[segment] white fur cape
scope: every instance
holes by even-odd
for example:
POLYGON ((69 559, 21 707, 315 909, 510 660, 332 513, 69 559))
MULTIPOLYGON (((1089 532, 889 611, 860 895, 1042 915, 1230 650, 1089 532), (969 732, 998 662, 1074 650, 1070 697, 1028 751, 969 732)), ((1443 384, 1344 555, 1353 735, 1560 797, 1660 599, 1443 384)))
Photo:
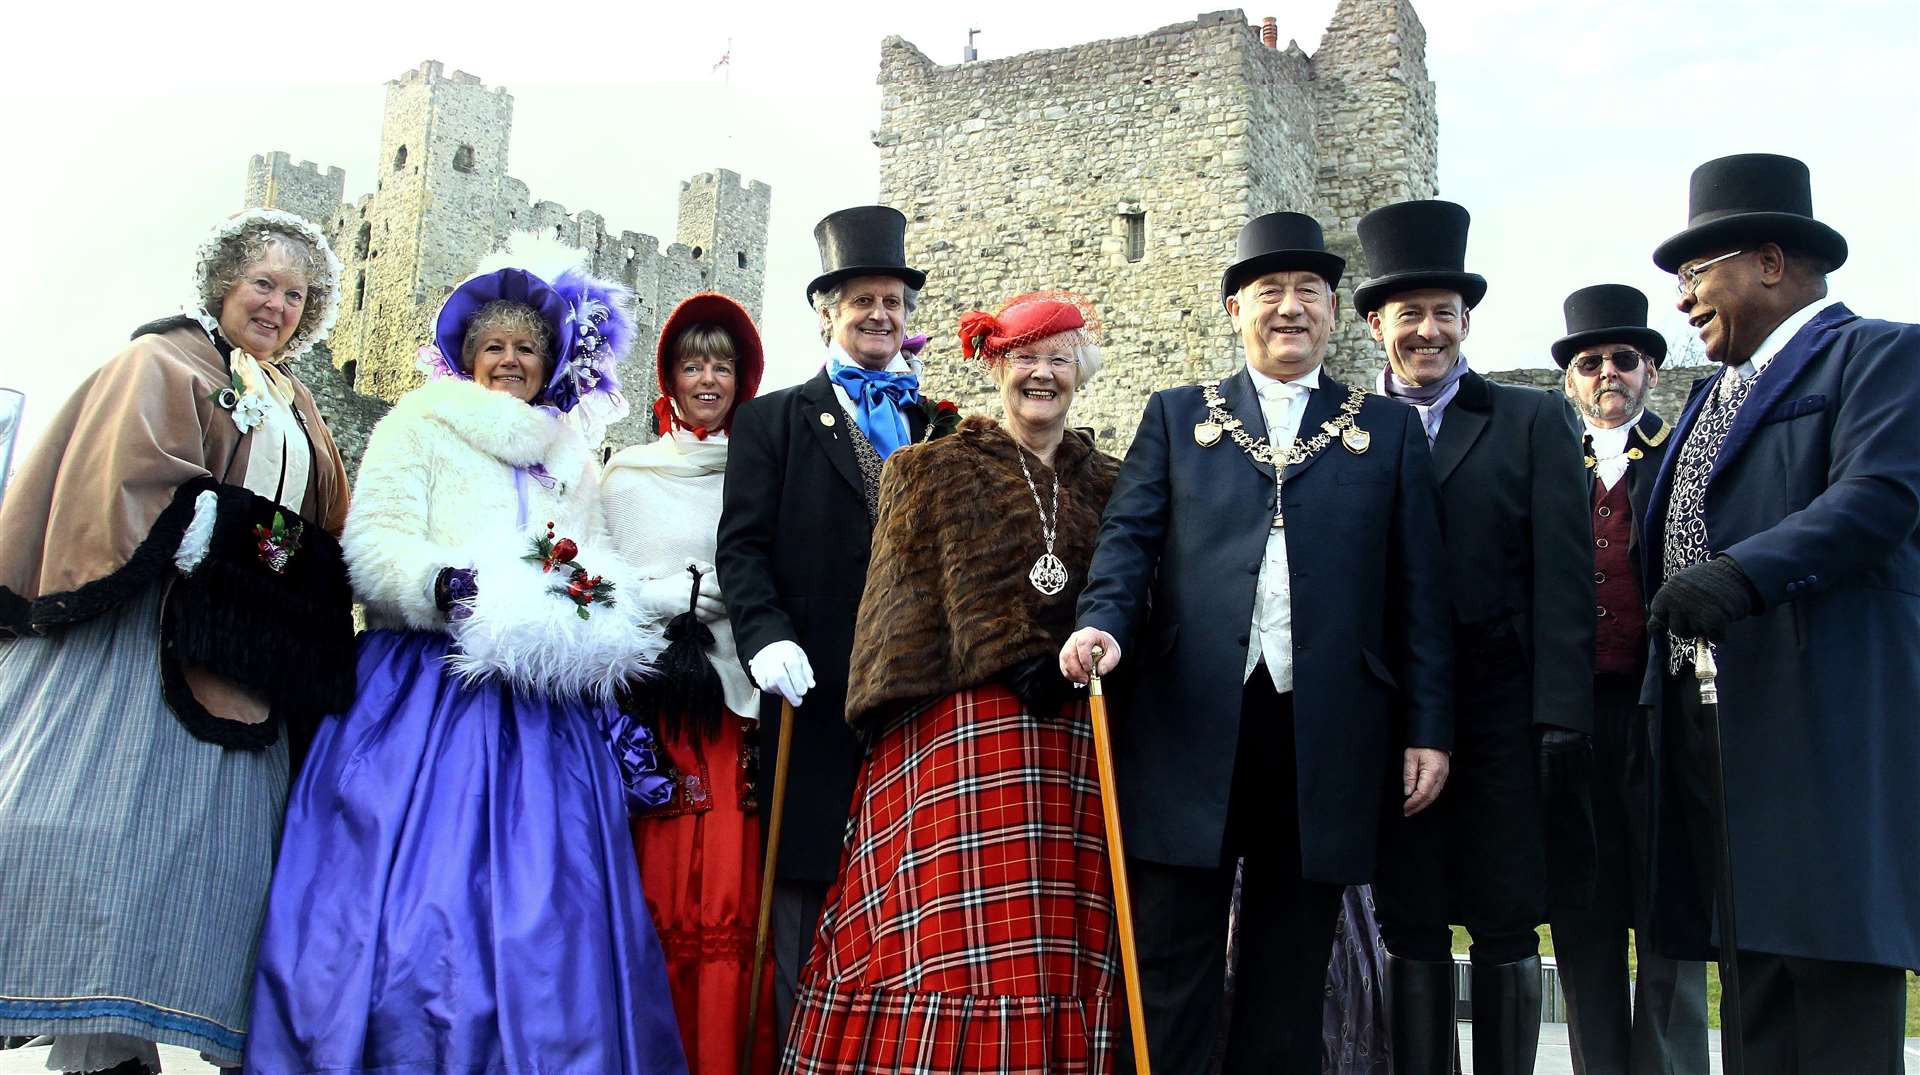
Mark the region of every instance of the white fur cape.
POLYGON ((342 542, 356 594, 366 604, 369 626, 451 632, 457 645, 451 664, 467 680, 495 676, 523 690, 546 695, 608 698, 620 682, 645 676, 664 645, 661 619, 631 599, 638 573, 615 554, 605 531, 593 455, 578 433, 557 415, 462 379, 430 382, 403 397, 376 427, 364 456, 342 542), (566 580, 521 559, 551 520, 555 538, 571 538, 578 546, 577 562, 615 585, 612 607, 593 605, 584 620, 572 602, 551 592, 566 580), (441 569, 474 568, 479 589, 469 618, 450 624, 434 605, 433 587, 441 569), (515 467, 543 464, 555 488, 527 475, 516 487, 515 467))

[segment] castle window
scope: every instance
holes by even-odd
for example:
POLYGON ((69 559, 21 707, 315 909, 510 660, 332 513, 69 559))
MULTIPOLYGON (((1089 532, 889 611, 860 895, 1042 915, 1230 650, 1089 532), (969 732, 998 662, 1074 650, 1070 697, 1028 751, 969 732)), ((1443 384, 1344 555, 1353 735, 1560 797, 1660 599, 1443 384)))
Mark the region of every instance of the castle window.
POLYGON ((401 145, 396 151, 392 167, 394 171, 399 171, 405 166, 408 155, 407 146, 401 145))
POLYGON ((341 372, 347 383, 351 385, 354 383, 357 371, 357 361, 350 360, 341 366, 341 372))
POLYGON ((696 260, 700 259, 703 255, 704 251, 702 247, 698 246, 693 246, 691 253, 692 257, 696 260))
POLYGON ((354 309, 357 312, 363 309, 364 305, 365 279, 365 273, 362 271, 357 274, 354 309))
POLYGON ((371 223, 363 223, 357 234, 355 247, 356 257, 363 260, 367 258, 370 249, 371 231, 371 223))
POLYGON ((1122 213, 1122 219, 1125 225, 1125 254, 1128 262, 1138 262, 1143 258, 1146 240, 1146 215, 1144 211, 1122 213))
POLYGON ((743 252, 737 252, 736 256, 737 260, 737 267, 741 269, 747 268, 748 264, 747 255, 743 252))
POLYGON ((453 167, 458 172, 471 174, 475 171, 475 151, 471 145, 462 144, 457 149, 453 159, 453 167))

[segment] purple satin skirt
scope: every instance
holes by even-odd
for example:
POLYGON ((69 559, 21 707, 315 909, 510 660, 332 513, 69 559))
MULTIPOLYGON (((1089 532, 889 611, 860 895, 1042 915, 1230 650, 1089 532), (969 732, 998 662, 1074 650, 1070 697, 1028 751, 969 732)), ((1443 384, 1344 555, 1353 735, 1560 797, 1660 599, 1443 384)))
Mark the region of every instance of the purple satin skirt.
POLYGON ((351 712, 325 721, 292 788, 256 971, 245 1071, 263 1074, 373 1072, 385 1075, 648 1075, 686 1072, 661 952, 642 894, 626 814, 626 791, 595 705, 517 696, 498 684, 464 688, 445 671, 446 635, 376 631, 363 636, 358 661, 359 695, 351 712))

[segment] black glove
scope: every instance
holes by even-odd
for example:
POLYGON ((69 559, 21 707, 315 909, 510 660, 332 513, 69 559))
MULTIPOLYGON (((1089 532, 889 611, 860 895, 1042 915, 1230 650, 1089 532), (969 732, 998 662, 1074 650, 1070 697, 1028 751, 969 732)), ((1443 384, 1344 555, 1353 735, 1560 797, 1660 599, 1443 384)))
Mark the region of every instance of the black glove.
POLYGON ((1045 719, 1057 716, 1061 707, 1073 693, 1071 685, 1059 674, 1058 657, 1045 653, 1005 669, 1000 678, 1013 693, 1020 698, 1027 714, 1045 719))
POLYGON ((1597 870, 1597 845, 1591 795, 1593 760, 1591 741, 1586 734, 1562 727, 1541 725, 1535 727, 1535 752, 1537 783, 1546 848, 1550 905, 1557 907, 1584 908, 1591 905, 1597 870))
POLYGON ((1649 611, 1649 629, 1655 631, 1668 631, 1682 639, 1704 638, 1710 641, 1721 641, 1729 624, 1760 611, 1761 603, 1757 592, 1733 558, 1721 555, 1682 570, 1666 581, 1653 598, 1649 611))

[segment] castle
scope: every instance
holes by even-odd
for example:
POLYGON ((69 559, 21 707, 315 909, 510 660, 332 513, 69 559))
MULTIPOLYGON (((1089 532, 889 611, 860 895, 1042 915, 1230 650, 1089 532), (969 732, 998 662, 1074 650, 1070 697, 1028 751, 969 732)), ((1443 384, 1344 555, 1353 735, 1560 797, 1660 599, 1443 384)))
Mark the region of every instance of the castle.
POLYGON ((621 282, 634 292, 639 344, 621 372, 633 415, 607 432, 609 448, 651 438, 649 405, 656 394, 652 342, 667 311, 696 290, 719 290, 741 302, 757 320, 762 309, 770 188, 721 169, 682 182, 675 241, 664 246, 654 235, 610 230, 603 215, 585 210, 571 214, 556 201, 533 201, 527 185, 506 172, 514 101, 504 88, 489 88, 475 76, 428 61, 387 84, 375 190, 352 205, 344 201, 345 174, 276 152, 250 159, 244 203, 296 212, 322 226, 343 266, 341 314, 324 350, 299 368, 347 457, 356 464, 369 431, 389 403, 419 382, 415 353, 428 339, 432 318, 453 287, 516 233, 534 234, 580 248, 592 273, 621 282))
MULTIPOLYGON (((1105 450, 1124 450, 1150 392, 1232 371, 1240 353, 1219 294, 1220 274, 1233 257, 1239 227, 1252 216, 1285 209, 1310 213, 1326 227, 1329 247, 1347 259, 1340 320, 1333 337, 1328 370, 1349 383, 1365 383, 1382 361, 1364 323, 1351 316, 1351 286, 1368 275, 1353 226, 1367 211, 1393 201, 1436 196, 1438 129, 1434 88, 1425 67, 1425 31, 1408 0, 1342 0, 1311 58, 1292 42, 1280 48, 1273 19, 1253 27, 1238 10, 1217 12, 1141 35, 952 66, 936 65, 910 42, 889 36, 881 49, 881 200, 908 214, 908 261, 930 275, 914 324, 943 332, 970 307, 1034 289, 1069 288, 1089 299, 1102 321, 1109 366, 1075 403, 1075 423, 1094 426, 1105 450)), ((953 398, 966 410, 998 414, 998 402, 985 378, 953 361, 930 364, 928 392, 953 398)))

